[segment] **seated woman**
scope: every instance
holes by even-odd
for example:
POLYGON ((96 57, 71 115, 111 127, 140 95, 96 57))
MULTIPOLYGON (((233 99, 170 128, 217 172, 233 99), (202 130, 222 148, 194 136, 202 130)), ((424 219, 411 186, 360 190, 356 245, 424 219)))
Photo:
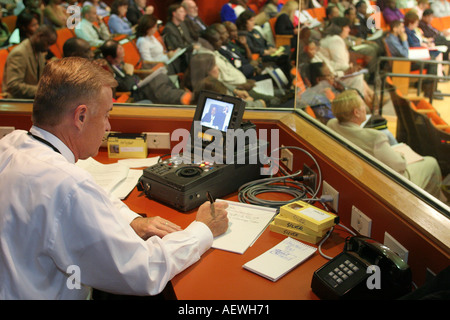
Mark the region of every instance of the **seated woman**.
POLYGON ((219 80, 220 71, 213 54, 207 53, 201 53, 192 56, 189 67, 185 74, 184 81, 184 86, 189 90, 194 91, 194 103, 196 103, 195 99, 202 90, 207 90, 238 97, 246 101, 247 103, 247 107, 254 108, 259 108, 267 106, 263 99, 255 99, 245 90, 236 86, 231 85, 219 80))
POLYGON ((126 17, 127 12, 128 8, 128 0, 115 0, 111 7, 111 14, 108 23, 109 28, 111 33, 114 34, 133 35, 134 31, 130 23, 126 17))
POLYGON ((279 15, 277 15, 275 26, 275 34, 280 35, 292 35, 291 42, 291 48, 297 48, 297 37, 299 30, 298 26, 294 26, 295 18, 295 12, 299 10, 299 5, 297 1, 289 0, 283 6, 280 11, 279 15))
POLYGON ((152 15, 145 15, 141 17, 136 28, 136 37, 137 39, 136 44, 138 48, 139 52, 141 56, 144 61, 155 62, 168 62, 174 51, 166 53, 163 45, 154 35, 157 29, 157 19, 152 15))
POLYGON ((389 143, 386 135, 378 130, 365 128, 359 126, 366 120, 366 106, 358 94, 355 90, 348 90, 339 94, 332 102, 332 111, 336 118, 329 121, 326 125, 359 147, 363 150, 394 170, 407 178, 412 182, 439 199, 442 176, 438 163, 433 157, 425 156, 420 161, 408 164, 403 155, 395 150, 389 143))
POLYGON ((290 59, 290 51, 289 46, 285 46, 283 51, 278 51, 278 49, 268 43, 259 31, 255 27, 255 13, 246 9, 236 20, 236 25, 239 31, 239 35, 245 35, 247 44, 252 54, 258 54, 261 58, 263 62, 271 63, 280 68, 288 79, 291 77, 290 72, 291 68, 290 59))

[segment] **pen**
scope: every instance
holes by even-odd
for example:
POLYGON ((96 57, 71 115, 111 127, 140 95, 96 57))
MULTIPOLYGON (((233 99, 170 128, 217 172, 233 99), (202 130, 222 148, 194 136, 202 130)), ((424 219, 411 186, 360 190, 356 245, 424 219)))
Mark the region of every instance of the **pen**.
POLYGON ((207 192, 207 197, 210 202, 210 209, 212 217, 215 218, 215 212, 214 203, 214 199, 210 193, 211 192, 207 192))

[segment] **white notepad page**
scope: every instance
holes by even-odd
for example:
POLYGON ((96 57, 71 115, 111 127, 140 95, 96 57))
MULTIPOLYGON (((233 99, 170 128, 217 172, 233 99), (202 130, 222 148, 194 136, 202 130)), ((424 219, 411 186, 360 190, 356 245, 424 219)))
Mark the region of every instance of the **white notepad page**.
POLYGON ((219 201, 225 201, 230 205, 227 209, 229 222, 229 227, 227 231, 214 239, 212 247, 214 248, 232 252, 242 254, 252 245, 272 220, 276 213, 276 209, 236 202, 223 200, 216 200, 219 201))
POLYGON ((282 241, 271 249, 243 265, 244 268, 270 280, 276 281, 307 259, 316 252, 317 248, 305 244, 292 238, 288 237, 282 241))

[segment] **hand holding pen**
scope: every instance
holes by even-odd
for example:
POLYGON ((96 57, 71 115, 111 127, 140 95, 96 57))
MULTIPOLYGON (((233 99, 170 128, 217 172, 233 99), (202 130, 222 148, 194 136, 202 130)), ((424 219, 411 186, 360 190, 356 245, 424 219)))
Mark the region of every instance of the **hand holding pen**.
POLYGON ((219 201, 215 203, 213 199, 213 204, 209 201, 202 204, 199 208, 197 212, 196 220, 203 223, 209 227, 214 237, 223 234, 228 228, 228 220, 226 208, 228 207, 228 203, 224 201, 219 201))

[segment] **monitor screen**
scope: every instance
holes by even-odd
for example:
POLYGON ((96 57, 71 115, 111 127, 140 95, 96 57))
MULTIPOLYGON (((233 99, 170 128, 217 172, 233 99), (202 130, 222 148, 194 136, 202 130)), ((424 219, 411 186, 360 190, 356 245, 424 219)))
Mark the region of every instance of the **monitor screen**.
POLYGON ((201 117, 201 125, 208 128, 215 129, 226 132, 228 128, 232 114, 233 114, 234 104, 228 102, 217 100, 210 98, 206 98, 205 103, 201 117))

